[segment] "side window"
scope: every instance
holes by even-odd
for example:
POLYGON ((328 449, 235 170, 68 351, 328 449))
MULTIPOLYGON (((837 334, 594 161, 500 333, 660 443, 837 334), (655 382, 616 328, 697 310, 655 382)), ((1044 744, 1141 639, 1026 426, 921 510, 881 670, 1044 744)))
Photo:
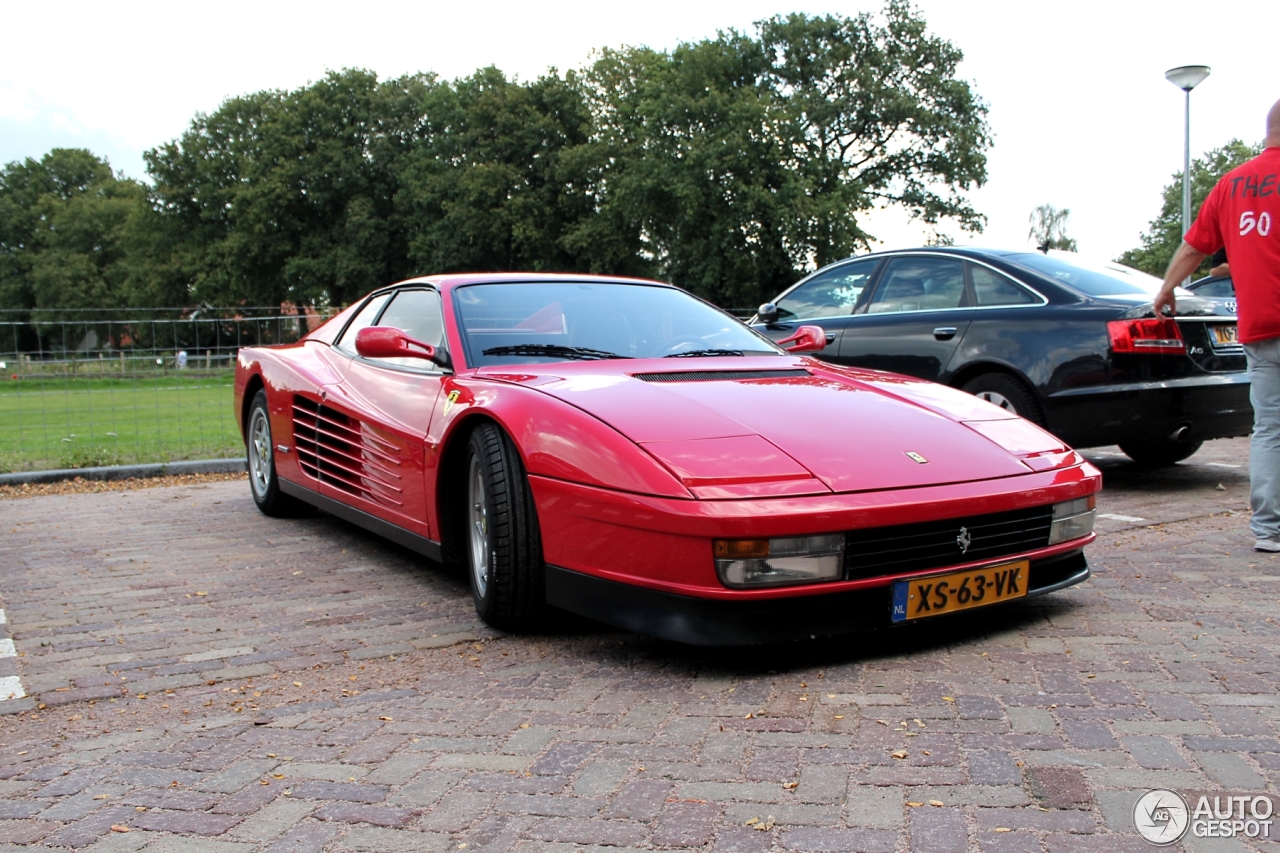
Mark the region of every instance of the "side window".
MULTIPOLYGON (((377 321, 377 325, 397 328, 415 340, 438 347, 443 346, 443 323, 440 297, 435 290, 399 290, 377 321)), ((433 370, 435 366, 426 360, 413 358, 381 358, 373 360, 378 363, 433 370)))
POLYGON ((977 306, 988 306, 1030 304, 1040 301, 1035 296, 1005 276, 985 267, 970 264, 970 268, 977 306))
POLYGON ((355 339, 358 331, 372 325, 379 312, 387 302, 389 298, 389 294, 383 294, 374 297, 356 314, 341 337, 335 344, 349 354, 355 354, 355 339))
POLYGON ((779 319, 813 319, 851 314, 878 263, 878 258, 846 264, 824 271, 791 292, 778 302, 779 319))
POLYGON ((1199 287, 1194 288, 1193 293, 1198 296, 1209 297, 1232 298, 1236 297, 1232 279, 1228 278, 1214 281, 1199 287))
POLYGON ((960 260, 940 257, 905 257, 891 259, 867 309, 867 313, 895 313, 913 311, 942 310, 961 307, 965 295, 963 265, 960 260))

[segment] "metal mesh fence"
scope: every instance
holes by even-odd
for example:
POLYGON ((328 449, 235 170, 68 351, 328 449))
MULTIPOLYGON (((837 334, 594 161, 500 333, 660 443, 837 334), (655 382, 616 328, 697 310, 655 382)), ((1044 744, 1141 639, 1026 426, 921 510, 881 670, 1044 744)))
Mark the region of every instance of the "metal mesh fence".
POLYGON ((278 309, 237 308, 233 311, 206 308, 183 315, 175 309, 126 312, 79 312, 75 318, 46 313, 24 320, 0 320, 0 472, 241 456, 245 452, 231 408, 231 389, 235 360, 241 346, 294 342, 328 318, 333 311, 281 315, 278 309))

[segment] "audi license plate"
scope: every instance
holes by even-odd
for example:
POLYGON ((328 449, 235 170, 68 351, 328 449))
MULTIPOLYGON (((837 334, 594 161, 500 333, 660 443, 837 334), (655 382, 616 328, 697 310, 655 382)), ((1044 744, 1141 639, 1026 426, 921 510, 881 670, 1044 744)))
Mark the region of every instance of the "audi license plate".
POLYGON ((892 622, 899 622, 975 608, 1026 596, 1029 560, 1020 561, 978 569, 899 581, 892 586, 892 622))
POLYGON ((1237 325, 1216 325, 1211 328, 1215 339, 1218 344, 1237 344, 1237 325))

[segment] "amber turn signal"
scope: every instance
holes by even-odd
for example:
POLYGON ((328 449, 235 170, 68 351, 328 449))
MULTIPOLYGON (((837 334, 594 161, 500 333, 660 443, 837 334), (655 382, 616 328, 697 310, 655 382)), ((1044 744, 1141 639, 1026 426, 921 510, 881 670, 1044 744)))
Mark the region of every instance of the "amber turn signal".
POLYGON ((735 539, 731 540, 715 539, 714 544, 714 554, 717 559, 756 559, 768 557, 770 553, 770 541, 766 539, 735 539))

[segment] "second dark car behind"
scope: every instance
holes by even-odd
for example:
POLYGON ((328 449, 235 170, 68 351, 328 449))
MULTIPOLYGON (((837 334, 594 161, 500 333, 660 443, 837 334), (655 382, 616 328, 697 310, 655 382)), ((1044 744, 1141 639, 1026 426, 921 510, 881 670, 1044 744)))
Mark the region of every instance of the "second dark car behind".
POLYGON ((964 389, 1042 425, 1076 448, 1117 444, 1132 458, 1147 465, 1171 464, 1193 454, 1204 440, 1249 434, 1252 424, 1245 356, 1236 338, 1236 316, 1224 300, 1181 296, 1177 318, 1156 318, 1151 305, 1160 281, 1119 265, 1090 263, 1073 254, 946 248, 926 248, 870 254, 842 261, 817 271, 762 307, 751 323, 776 340, 802 324, 823 326, 830 344, 817 356, 841 364, 899 372, 964 389))

